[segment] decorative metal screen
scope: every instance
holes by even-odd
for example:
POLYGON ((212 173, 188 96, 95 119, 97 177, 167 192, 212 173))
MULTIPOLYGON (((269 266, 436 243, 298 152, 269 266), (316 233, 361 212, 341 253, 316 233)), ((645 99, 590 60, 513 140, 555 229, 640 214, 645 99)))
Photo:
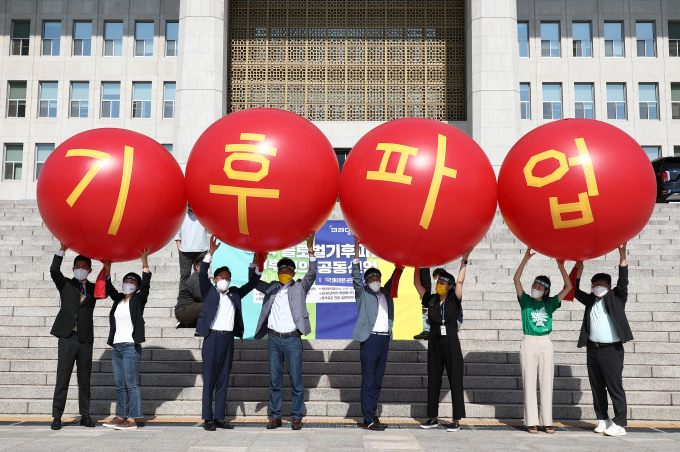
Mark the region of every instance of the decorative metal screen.
POLYGON ((437 120, 466 121, 466 97, 464 0, 230 0, 228 15, 229 55, 228 88, 228 112, 257 107, 270 107, 288 110, 315 121, 385 121, 405 117, 425 117, 437 120))

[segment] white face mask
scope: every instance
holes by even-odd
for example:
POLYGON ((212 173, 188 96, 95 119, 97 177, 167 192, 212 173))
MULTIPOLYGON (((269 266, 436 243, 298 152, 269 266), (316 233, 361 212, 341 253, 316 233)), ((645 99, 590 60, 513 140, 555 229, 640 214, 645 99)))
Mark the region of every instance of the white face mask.
POLYGON ((532 295, 531 293, 532 298, 537 299, 538 299, 544 296, 545 291, 541 291, 536 289, 532 289, 532 295))
POLYGON ((84 269, 75 269, 74 271, 74 275, 77 280, 82 281, 86 280, 88 276, 89 272, 88 270, 84 269))
POLYGON ((377 293, 380 289, 381 285, 381 282, 377 281, 375 281, 367 285, 369 286, 369 287, 372 291, 377 293))
POLYGON ((608 291, 607 287, 597 286, 593 288, 593 292, 596 297, 600 298, 604 296, 608 291))
POLYGON ((216 284, 217 289, 221 292, 225 292, 229 289, 230 281, 231 280, 220 279, 216 284))
POLYGON ((131 283, 123 283, 122 286, 122 290, 124 294, 133 294, 137 289, 136 285, 135 285, 131 283))

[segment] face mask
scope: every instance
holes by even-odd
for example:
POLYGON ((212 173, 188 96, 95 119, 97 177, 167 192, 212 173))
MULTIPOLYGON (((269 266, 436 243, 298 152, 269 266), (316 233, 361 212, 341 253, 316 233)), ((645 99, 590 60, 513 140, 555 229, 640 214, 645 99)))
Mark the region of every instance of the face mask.
POLYGON ((132 294, 137 291, 136 285, 129 283, 123 283, 122 286, 122 290, 124 294, 132 294))
POLYGON ((596 297, 600 298, 604 296, 608 291, 607 287, 597 286, 593 288, 593 292, 596 297))
POLYGON ((381 282, 377 281, 375 281, 373 282, 368 284, 369 287, 372 291, 377 293, 380 289, 381 285, 381 282))
POLYGON ((292 281, 292 276, 288 274, 280 274, 279 276, 278 274, 278 278, 280 282, 280 283, 284 285, 292 281))
POLYGON ((88 270, 84 269, 75 269, 74 271, 74 275, 77 280, 82 281, 86 280, 89 273, 88 270))
POLYGON ((222 292, 226 292, 229 288, 230 282, 230 280, 229 280, 222 279, 218 281, 216 285, 217 289, 222 292))
POLYGON ((440 295, 445 295, 447 292, 447 286, 442 284, 437 284, 436 287, 436 293, 440 295))
POLYGON ((536 289, 532 289, 532 298, 537 299, 541 298, 544 295, 545 291, 540 291, 536 289))

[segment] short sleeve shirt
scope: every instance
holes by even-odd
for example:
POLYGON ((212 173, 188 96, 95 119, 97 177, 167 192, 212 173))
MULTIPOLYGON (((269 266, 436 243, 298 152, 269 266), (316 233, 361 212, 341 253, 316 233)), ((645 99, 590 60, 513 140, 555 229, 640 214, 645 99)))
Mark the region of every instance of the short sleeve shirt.
POLYGON ((561 303, 557 296, 549 297, 546 301, 542 300, 536 300, 532 298, 524 292, 518 299, 521 308, 523 331, 524 335, 539 336, 549 335, 552 330, 552 316, 555 311, 561 307, 561 303))

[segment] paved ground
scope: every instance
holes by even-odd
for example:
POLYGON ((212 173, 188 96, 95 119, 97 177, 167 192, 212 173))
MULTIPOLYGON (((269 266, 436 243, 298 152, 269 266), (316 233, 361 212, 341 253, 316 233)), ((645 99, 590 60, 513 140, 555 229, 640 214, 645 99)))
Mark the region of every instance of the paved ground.
POLYGON ((356 428, 305 428, 296 432, 286 428, 269 431, 259 426, 248 426, 208 433, 198 426, 147 424, 133 431, 117 431, 101 427, 91 428, 69 425, 56 432, 51 431, 48 424, 42 422, 34 424, 28 423, 0 426, 0 450, 40 452, 63 451, 104 452, 133 451, 172 452, 187 451, 221 451, 225 452, 266 451, 353 451, 498 451, 502 450, 523 451, 655 451, 659 452, 680 451, 680 433, 670 433, 652 429, 631 429, 626 437, 610 438, 585 429, 559 430, 553 436, 542 433, 532 435, 510 426, 499 429, 482 430, 479 426, 466 425, 461 431, 450 433, 441 428, 436 430, 423 430, 419 428, 391 428, 383 432, 371 432, 356 428))

